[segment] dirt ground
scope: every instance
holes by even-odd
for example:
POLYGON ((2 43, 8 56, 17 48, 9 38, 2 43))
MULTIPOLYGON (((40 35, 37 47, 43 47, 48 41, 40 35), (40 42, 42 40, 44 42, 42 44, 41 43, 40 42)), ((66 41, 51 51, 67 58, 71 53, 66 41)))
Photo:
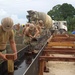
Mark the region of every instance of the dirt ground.
MULTIPOLYGON (((45 71, 43 75, 75 75, 75 62, 68 62, 56 61, 50 61, 47 63, 47 67, 48 67, 50 72, 49 73, 45 73, 45 71)), ((56 56, 57 56, 57 55, 56 54, 56 56)), ((60 54, 60 56, 61 56, 61 55, 60 54)), ((63 56, 64 56, 64 55, 63 54, 63 56)))

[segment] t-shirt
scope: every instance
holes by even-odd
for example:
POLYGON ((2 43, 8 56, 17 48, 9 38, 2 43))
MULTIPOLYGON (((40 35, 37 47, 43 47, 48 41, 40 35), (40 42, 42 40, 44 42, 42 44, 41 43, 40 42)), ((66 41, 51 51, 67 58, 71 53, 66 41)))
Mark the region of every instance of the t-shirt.
POLYGON ((6 46, 7 42, 14 39, 14 34, 13 30, 7 32, 2 29, 2 26, 0 26, 0 50, 2 50, 6 48, 6 46))

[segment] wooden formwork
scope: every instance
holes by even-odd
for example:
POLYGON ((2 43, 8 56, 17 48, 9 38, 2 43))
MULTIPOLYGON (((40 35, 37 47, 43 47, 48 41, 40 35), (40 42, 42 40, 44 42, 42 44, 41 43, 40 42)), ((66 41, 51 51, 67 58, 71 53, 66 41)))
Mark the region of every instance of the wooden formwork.
POLYGON ((8 73, 13 73, 11 75, 14 73, 14 54, 7 54, 6 57, 8 59, 7 62, 8 68, 7 66, 8 70, 8 73))
POLYGON ((75 41, 75 36, 74 35, 70 35, 66 34, 64 35, 60 34, 62 35, 55 35, 57 36, 53 35, 53 38, 49 41, 55 42, 53 41, 58 42, 67 42, 65 41, 69 42, 73 41, 71 42, 75 41))
POLYGON ((43 75, 44 68, 46 60, 47 61, 66 61, 70 62, 68 61, 73 62, 75 61, 75 57, 67 57, 66 55, 70 54, 71 55, 75 55, 75 35, 63 34, 59 34, 57 35, 53 35, 48 39, 48 43, 44 50, 43 49, 43 54, 41 55, 39 59, 40 59, 40 63, 39 67, 40 65, 39 70, 39 75, 43 75), (66 54, 64 58, 63 56, 60 57, 56 56, 58 57, 52 56, 49 55, 52 54, 66 54))

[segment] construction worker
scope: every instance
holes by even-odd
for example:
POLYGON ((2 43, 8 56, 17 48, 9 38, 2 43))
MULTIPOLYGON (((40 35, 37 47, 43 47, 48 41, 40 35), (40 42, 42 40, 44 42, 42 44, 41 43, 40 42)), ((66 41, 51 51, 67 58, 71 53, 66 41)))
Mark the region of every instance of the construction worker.
POLYGON ((45 29, 44 24, 42 20, 39 20, 40 32, 41 37, 44 33, 43 34, 44 31, 44 27, 45 29))
POLYGON ((25 34, 24 42, 26 46, 26 43, 32 45, 33 46, 37 43, 37 39, 39 32, 39 31, 35 25, 34 24, 30 24, 29 27, 26 28, 25 32, 24 36, 25 34))
POLYGON ((31 63, 32 59, 32 56, 30 55, 38 53, 38 50, 35 50, 35 47, 37 43, 37 36, 39 32, 37 28, 34 24, 30 23, 32 24, 29 24, 29 27, 27 24, 27 28, 26 26, 24 33, 23 31, 24 35, 24 42, 25 46, 28 45, 29 45, 29 49, 27 53, 28 55, 26 64, 27 63, 31 63))
POLYGON ((21 36, 21 32, 22 34, 20 27, 21 29, 20 24, 21 23, 19 23, 15 25, 15 31, 14 29, 15 35, 16 36, 18 37, 21 36))
POLYGON ((12 51, 13 49, 14 60, 18 59, 17 58, 17 51, 15 42, 14 37, 14 33, 12 29, 13 27, 13 20, 9 17, 5 17, 7 18, 3 18, 1 22, 0 29, 0 59, 8 60, 6 57, 6 46, 8 41, 9 41, 12 51))
POLYGON ((26 23, 24 28, 23 29, 23 37, 24 41, 23 39, 23 44, 25 44, 25 46, 29 45, 30 41, 28 35, 27 37, 27 32, 30 25, 30 23, 26 23))

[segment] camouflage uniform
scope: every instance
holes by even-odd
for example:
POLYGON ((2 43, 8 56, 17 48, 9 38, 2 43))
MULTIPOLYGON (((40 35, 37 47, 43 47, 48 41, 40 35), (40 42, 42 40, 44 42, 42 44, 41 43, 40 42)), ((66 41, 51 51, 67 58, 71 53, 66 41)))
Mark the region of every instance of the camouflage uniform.
POLYGON ((30 44, 30 37, 25 35, 24 36, 23 40, 24 38, 23 43, 24 45, 25 43, 25 47, 26 46, 30 44))
MULTIPOLYGON (((31 50, 35 50, 33 49, 36 44, 37 44, 37 40, 33 39, 26 33, 24 36, 24 44, 27 45, 29 44, 31 46, 31 50)), ((29 27, 28 30, 27 30, 30 35, 33 36, 35 35, 37 31, 36 32, 36 27, 34 25, 33 27, 29 27)))

